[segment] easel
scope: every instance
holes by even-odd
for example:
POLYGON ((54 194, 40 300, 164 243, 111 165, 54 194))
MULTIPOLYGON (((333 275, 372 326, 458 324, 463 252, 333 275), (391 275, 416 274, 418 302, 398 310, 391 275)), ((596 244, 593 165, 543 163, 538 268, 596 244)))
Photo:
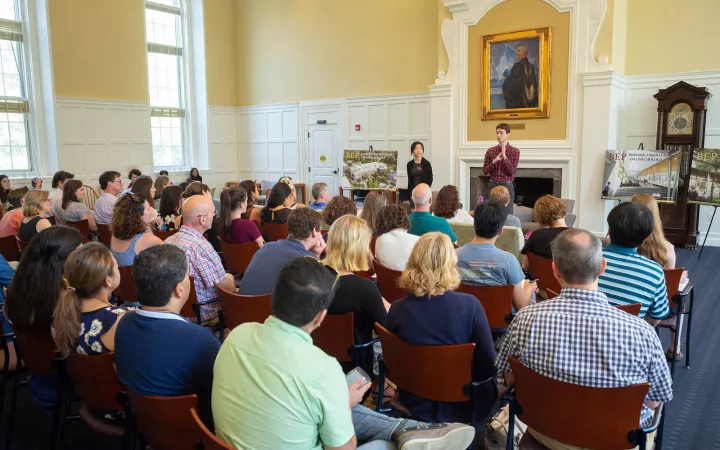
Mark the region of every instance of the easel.
POLYGON ((716 212, 719 205, 707 205, 709 206, 713 206, 714 210, 710 220, 702 246, 699 254, 698 259, 699 260, 702 255, 705 245, 706 242, 712 226, 715 215, 716 212))

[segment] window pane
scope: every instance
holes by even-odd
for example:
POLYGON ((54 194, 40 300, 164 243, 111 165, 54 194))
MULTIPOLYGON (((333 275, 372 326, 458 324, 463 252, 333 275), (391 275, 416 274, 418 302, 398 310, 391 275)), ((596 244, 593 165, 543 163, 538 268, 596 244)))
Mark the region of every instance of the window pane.
POLYGON ((180 0, 151 0, 152 3, 155 3, 170 6, 176 7, 180 8, 180 0))
POLYGON ((147 41, 153 43, 168 45, 178 47, 182 47, 182 38, 180 16, 175 14, 157 11, 150 9, 146 9, 146 23, 147 41))
POLYGON ((159 166, 179 166, 184 164, 184 158, 182 134, 182 118, 173 118, 163 117, 161 118, 152 118, 151 124, 152 128, 152 138, 154 165, 159 166))
POLYGON ((22 87, 20 74, 22 73, 22 43, 11 41, 0 41, 0 95, 12 97, 24 97, 24 90, 22 87))
POLYGON ((166 55, 154 53, 148 53, 149 84, 150 96, 150 105, 155 106, 182 107, 181 100, 181 94, 178 79, 182 75, 178 70, 181 65, 181 57, 172 55, 166 55))
POLYGON ((9 170, 30 170, 27 141, 27 133, 26 118, 24 114, 16 113, 0 113, 0 170, 4 171, 9 170))
POLYGON ((18 13, 15 8, 15 0, 0 0, 0 18, 4 19, 15 20, 20 20, 18 13))

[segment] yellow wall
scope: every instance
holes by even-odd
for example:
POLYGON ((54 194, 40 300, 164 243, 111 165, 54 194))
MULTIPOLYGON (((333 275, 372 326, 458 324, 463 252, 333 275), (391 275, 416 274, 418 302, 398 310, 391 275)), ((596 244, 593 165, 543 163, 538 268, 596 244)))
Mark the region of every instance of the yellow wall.
POLYGON ((452 20, 452 15, 448 9, 444 5, 444 0, 438 0, 438 66, 437 70, 447 72, 449 68, 449 60, 447 52, 445 48, 444 43, 440 34, 441 26, 443 20, 447 18, 452 20))
POLYGON ((437 76, 439 31, 437 0, 388 0, 336 1, 320 0, 236 0, 235 16, 237 59, 237 105, 269 104, 283 102, 422 91, 427 91, 437 76))
POLYGON ((204 16, 206 63, 206 75, 208 104, 218 106, 236 106, 236 80, 237 76, 235 60, 236 56, 235 39, 235 0, 214 0, 204 2, 204 16))
POLYGON ((717 50, 717 44, 720 40, 720 26, 716 23, 720 17, 720 0, 629 0, 628 5, 626 74, 631 75, 708 70, 720 70, 720 54, 717 50))
POLYGON ((469 141, 494 140, 495 130, 498 120, 481 120, 482 52, 482 38, 486 35, 546 27, 551 26, 551 41, 550 118, 513 121, 509 121, 512 127, 512 122, 521 122, 526 124, 526 129, 513 131, 510 140, 555 140, 565 139, 566 133, 570 17, 568 13, 559 13, 551 6, 541 0, 508 0, 491 9, 478 24, 469 28, 468 37, 468 110, 467 137, 469 141))
POLYGON ((57 96, 135 101, 149 101, 145 44, 143 0, 49 0, 49 25, 52 50, 55 92, 57 96))

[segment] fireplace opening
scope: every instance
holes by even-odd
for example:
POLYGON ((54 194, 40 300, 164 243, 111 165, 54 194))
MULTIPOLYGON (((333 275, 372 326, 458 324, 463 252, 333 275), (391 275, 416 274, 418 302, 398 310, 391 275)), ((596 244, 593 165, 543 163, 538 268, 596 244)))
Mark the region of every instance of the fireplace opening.
POLYGON ((548 194, 553 194, 553 180, 549 178, 525 177, 515 178, 515 204, 532 208, 534 208, 535 202, 541 197, 548 194))
MULTIPOLYGON (((547 194, 560 198, 562 191, 562 169, 558 168, 518 168, 515 179, 515 204, 518 205, 533 208, 537 199, 547 194)), ((470 209, 474 209, 477 205, 480 199, 486 199, 489 193, 489 178, 483 174, 481 167, 470 167, 470 209)))

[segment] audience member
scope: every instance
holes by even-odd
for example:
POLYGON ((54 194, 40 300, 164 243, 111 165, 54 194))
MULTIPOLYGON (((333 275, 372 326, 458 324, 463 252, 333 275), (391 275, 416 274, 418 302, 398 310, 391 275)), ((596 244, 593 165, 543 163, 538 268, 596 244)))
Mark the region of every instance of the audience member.
POLYGON ((212 418, 210 400, 213 382, 213 368, 220 344, 210 329, 187 322, 179 313, 189 296, 190 288, 188 265, 183 251, 171 245, 159 245, 143 252, 134 260, 133 273, 137 296, 142 308, 126 313, 117 325, 115 336, 115 364, 118 377, 123 386, 140 395, 153 396, 176 396, 192 394, 198 395, 199 413, 205 424, 212 428, 212 418))
POLYGON ((181 210, 183 203, 183 191, 181 187, 177 186, 168 186, 163 191, 157 218, 154 224, 154 228, 160 231, 164 231, 179 230, 182 220, 181 210))
POLYGON ((365 220, 372 233, 374 233, 376 229, 376 225, 377 217, 381 208, 387 204, 386 199, 384 194, 379 191, 371 191, 365 198, 362 209, 361 218, 365 220))
POLYGON ((261 218, 262 222, 272 224, 286 224, 290 213, 294 210, 290 207, 295 204, 295 198, 293 192, 287 183, 278 182, 273 187, 267 199, 266 205, 261 212, 261 218))
POLYGON ((214 201, 203 195, 196 195, 187 199, 183 207, 183 224, 178 232, 166 239, 165 243, 177 246, 185 252, 190 273, 194 280, 195 291, 197 296, 197 301, 200 306, 200 323, 207 324, 217 319, 220 306, 217 297, 216 286, 231 292, 235 292, 234 277, 226 273, 218 254, 202 234, 212 227, 215 210, 214 201))
POLYGON ((260 193, 254 180, 245 180, 240 183, 240 186, 246 190, 248 197, 246 211, 242 214, 241 218, 251 220, 259 224, 261 219, 261 208, 257 208, 253 205, 260 199, 260 193))
MULTIPOLYGON (((215 206, 216 213, 212 217, 212 227, 205 232, 206 238, 217 252, 221 252, 221 249, 217 234, 218 225, 218 219, 217 212, 220 208, 220 203, 213 199, 212 191, 209 186, 198 181, 196 181, 188 184, 183 194, 183 198, 187 199, 193 196, 204 196, 211 200, 215 206)), ((182 218, 180 224, 182 226, 182 218)))
POLYGON ((469 244, 457 249, 458 267, 462 283, 479 286, 495 286, 514 285, 513 296, 513 307, 518 310, 530 304, 537 289, 536 281, 525 280, 525 275, 516 257, 509 253, 495 247, 496 240, 502 234, 505 221, 505 205, 494 200, 477 206, 474 213, 474 219, 475 237, 469 244))
POLYGON ((100 354, 114 351, 114 343, 117 324, 127 309, 115 307, 109 303, 110 296, 120 283, 120 276, 117 263, 106 246, 100 243, 90 243, 74 250, 68 257, 65 265, 62 289, 53 317, 53 337, 59 351, 65 358, 74 353, 85 355, 100 354))
MULTIPOLYGON (((393 302, 388 314, 388 329, 405 342, 415 345, 447 345, 475 343, 473 381, 480 381, 495 377, 496 372, 494 362, 496 354, 487 318, 480 302, 472 295, 454 292, 461 282, 457 268, 457 257, 450 239, 440 232, 430 232, 422 236, 414 247, 406 268, 399 281, 399 286, 410 291, 406 298, 393 302)), ((419 420, 449 422, 458 421, 469 422, 472 414, 472 403, 443 403, 421 398, 400 389, 400 400, 419 420)), ((495 399, 495 381, 486 385, 489 395, 495 399)))
POLYGON ((199 173, 198 169, 196 168, 192 168, 190 172, 190 177, 186 180, 191 183, 196 181, 202 183, 203 181, 202 177, 199 173))
MULTIPOLYGON (((508 189, 504 186, 500 185, 495 187, 490 191, 489 200, 496 201, 505 206, 506 211, 510 202, 510 198, 508 189)), ((521 222, 519 218, 509 213, 503 226, 508 226, 513 227, 522 228, 521 222)))
MULTIPOLYGON (((52 226, 49 220, 45 218, 46 214, 51 210, 51 205, 47 191, 37 190, 31 190, 25 195, 22 210, 23 219, 20 224, 18 238, 22 241, 28 242, 38 233, 43 230, 52 226)), ((2 224, 2 220, 0 220, 0 228, 2 224)))
MULTIPOLYGON (((600 240, 590 232, 579 229, 570 229, 561 233, 552 243, 553 273, 562 287, 560 297, 523 308, 510 324, 508 334, 499 351, 497 359, 498 370, 504 371, 506 385, 514 384, 508 357, 517 357, 524 365, 543 376, 567 383, 598 388, 615 388, 649 382, 650 387, 639 418, 639 425, 645 427, 651 424, 654 409, 658 404, 672 399, 672 382, 659 339, 652 327, 640 320, 610 305, 605 295, 598 291, 598 278, 606 269, 600 240)), ((527 431, 539 442, 548 448, 575 448, 559 442, 532 429, 527 431)), ((655 437, 653 432, 646 441, 652 443, 655 437)))
POLYGON ((56 172, 53 177, 51 184, 52 190, 49 194, 49 198, 51 201, 52 213, 47 216, 55 216, 57 224, 66 225, 66 222, 64 221, 61 207, 65 181, 69 180, 74 178, 74 174, 62 170, 56 172))
POLYGON ((66 224, 83 220, 87 220, 90 231, 97 232, 97 227, 92 213, 88 207, 82 201, 85 196, 85 189, 81 181, 72 179, 65 182, 63 190, 63 195, 60 212, 66 224))
POLYGON ((445 218, 433 216, 430 212, 432 204, 432 193, 430 188, 427 184, 421 183, 414 188, 412 192, 412 199, 415 206, 414 212, 409 217, 410 225, 409 233, 420 236, 430 232, 438 231, 448 235, 453 243, 458 239, 445 218))
POLYGON ((315 183, 312 187, 311 193, 314 201, 310 203, 309 207, 315 210, 319 211, 323 210, 330 197, 329 189, 327 183, 315 183))
MULTIPOLYGON (((4 306, 4 311, 15 333, 29 335, 42 339, 51 339, 51 327, 54 311, 61 291, 63 267, 69 254, 82 244, 82 236, 76 229, 63 226, 54 226, 40 232, 29 244, 23 253, 16 274, 7 290, 7 296, 4 306)), ((57 377, 53 374, 30 373, 29 382, 32 398, 47 411, 55 405, 57 399, 56 388, 57 377)))
POLYGON ((159 173, 160 176, 169 176, 169 172, 166 170, 160 170, 159 173))
POLYGON ((239 290, 240 295, 260 295, 272 293, 279 273, 282 267, 292 258, 308 256, 317 258, 325 251, 326 246, 321 234, 321 223, 320 214, 310 208, 299 208, 291 213, 288 219, 288 235, 287 239, 266 243, 253 257, 243 277, 239 290))
POLYGON ((150 205, 141 194, 128 193, 122 196, 116 203, 112 216, 110 249, 119 266, 123 267, 132 265, 136 256, 144 250, 162 244, 162 240, 147 231, 148 224, 152 217, 150 205))
POLYGON ((182 182, 178 185, 182 188, 183 192, 184 192, 191 183, 186 182, 182 182))
MULTIPOLYGON (((529 252, 548 259, 552 258, 550 247, 551 242, 562 232, 568 229, 564 218, 567 213, 567 206, 559 199, 550 195, 545 195, 537 200, 534 206, 533 213, 533 217, 535 222, 539 223, 542 228, 533 231, 521 251, 522 254, 529 252)), ((529 267, 527 258, 526 257, 522 266, 526 269, 529 267)))
POLYGON ((8 202, 8 196, 10 192, 13 188, 10 181, 8 176, 3 174, 4 175, 0 175, 0 201, 7 209, 11 209, 6 206, 8 202))
MULTIPOLYGON (((331 229, 327 245, 327 256, 324 263, 336 271, 338 278, 333 301, 328 308, 328 314, 342 315, 343 314, 354 313, 355 344, 364 344, 371 341, 375 322, 386 325, 387 311, 390 306, 383 298, 376 284, 371 280, 353 273, 368 271, 372 255, 369 248, 371 236, 370 230, 363 219, 350 215, 346 215, 336 220, 331 229)), ((360 365, 369 375, 373 370, 373 355, 372 348, 367 348, 362 355, 360 365)))
MULTIPOLYGON (((0 306, 5 302, 5 289, 9 286, 13 279, 15 271, 8 263, 6 259, 0 254, 0 306)), ((13 339, 6 339, 6 343, 8 351, 7 354, 4 352, 0 353, 0 365, 4 367, 6 359, 9 359, 7 363, 8 370, 13 371, 17 368, 17 358, 13 339)), ((8 334, 14 329, 6 317, 4 310, 0 314, 0 322, 2 322, 3 332, 8 334)))
POLYGON ((136 168, 134 168, 130 170, 128 174, 128 178, 131 184, 139 177, 143 175, 142 174, 140 170, 136 168))
POLYGON ((43 182, 43 180, 39 177, 34 177, 31 179, 31 183, 32 189, 35 189, 42 190, 43 182))
POLYGON ((110 224, 113 210, 119 194, 123 191, 124 187, 120 173, 116 171, 106 171, 101 174, 99 178, 99 183, 103 193, 96 201, 94 207, 94 218, 97 224, 102 224, 106 225, 110 224))
POLYGON ((25 187, 11 190, 7 197, 8 204, 12 207, 4 214, 0 220, 0 237, 14 236, 18 237, 21 224, 24 217, 22 207, 24 201, 24 197, 29 190, 25 187))
POLYGON ((469 224, 473 223, 473 218, 469 213, 461 208, 458 189, 452 185, 447 185, 440 189, 434 202, 433 203, 432 211, 435 216, 444 218, 450 223, 465 223, 469 224))
POLYGON ((399 205, 387 205, 381 209, 377 220, 375 233, 377 237, 375 247, 375 258, 383 265, 391 269, 400 271, 404 271, 412 250, 419 237, 408 233, 410 222, 406 213, 399 205))
POLYGON ((159 210, 163 190, 170 185, 170 177, 161 175, 156 178, 154 182, 155 192, 153 200, 153 205, 156 210, 159 210))
POLYGON ((350 215, 357 216, 357 208, 353 200, 344 196, 335 196, 328 202, 322 212, 322 219, 324 223, 330 227, 336 220, 345 215, 350 215))
POLYGON ((242 219, 242 215, 247 207, 247 194, 243 187, 237 186, 233 186, 224 190, 221 194, 221 200, 220 219, 218 225, 218 233, 225 242, 236 244, 243 244, 255 241, 260 249, 265 243, 256 223, 247 219, 242 219))
POLYGON ((375 412, 361 405, 363 394, 370 388, 369 380, 361 379, 349 386, 337 361, 313 345, 310 334, 321 325, 332 302, 335 277, 319 263, 310 258, 294 258, 280 271, 272 300, 272 315, 263 323, 246 323, 234 329, 225 341, 215 363, 212 404, 216 435, 234 448, 270 448, 274 449, 297 448, 356 448, 357 442, 388 441, 380 448, 396 448, 405 450, 466 448, 473 441, 474 428, 462 424, 439 424, 430 426, 406 419, 396 419, 375 412))
POLYGON ((606 295, 609 303, 613 305, 641 304, 640 318, 644 318, 654 326, 658 321, 667 317, 670 313, 663 269, 659 264, 639 254, 636 250, 652 232, 654 223, 652 214, 648 208, 642 204, 625 202, 612 209, 607 218, 611 243, 602 251, 608 267, 599 278, 599 290, 606 295))
POLYGON ((304 207, 305 205, 297 202, 297 197, 296 188, 291 177, 287 176, 282 176, 278 182, 287 184, 290 188, 292 194, 293 204, 288 207, 291 209, 295 209, 298 207, 304 207))
POLYGON ((189 198, 196 195, 203 195, 212 200, 212 193, 208 185, 205 184, 198 181, 193 182, 189 182, 186 187, 183 194, 183 198, 189 198))

